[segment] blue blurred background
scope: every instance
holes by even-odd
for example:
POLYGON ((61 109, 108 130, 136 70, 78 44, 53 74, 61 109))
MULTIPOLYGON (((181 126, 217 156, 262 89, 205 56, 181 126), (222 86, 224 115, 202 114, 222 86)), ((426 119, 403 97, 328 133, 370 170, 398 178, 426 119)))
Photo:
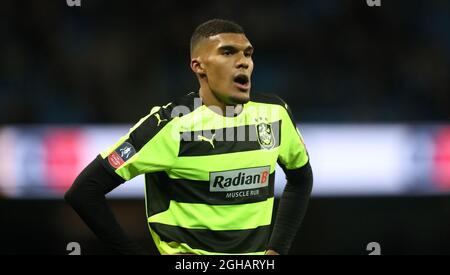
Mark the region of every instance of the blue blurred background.
POLYGON ((0 123, 129 123, 145 113, 150 106, 168 102, 174 97, 197 90, 197 83, 189 68, 189 38, 197 24, 216 17, 233 19, 242 25, 255 48, 254 90, 277 93, 290 104, 297 118, 302 122, 383 121, 447 121, 450 115, 449 71, 450 67, 450 2, 443 0, 384 1, 382 6, 369 8, 365 0, 275 1, 194 1, 185 2, 173 1, 82 1, 82 6, 70 8, 62 1, 3 1, 0 13, 2 39, 0 57, 0 123))
MULTIPOLYGON (((243 26, 255 49, 254 62, 253 91, 276 93, 288 102, 308 145, 317 181, 308 213, 292 249, 293 254, 367 254, 366 245, 373 240, 380 243, 383 254, 450 254, 450 2, 443 0, 381 1, 381 7, 369 7, 365 0, 239 1, 81 1, 81 7, 69 7, 65 1, 21 1, 5 0, 0 7, 0 141, 0 254, 42 253, 47 254, 67 254, 66 244, 74 240, 81 244, 83 254, 107 253, 72 210, 63 203, 61 195, 82 167, 105 145, 113 144, 121 131, 148 113, 152 106, 164 104, 179 96, 198 89, 197 81, 189 68, 189 38, 197 24, 216 17, 234 20, 243 26), (343 162, 333 154, 349 152, 343 162)), ((111 198, 111 206, 130 235, 155 254, 145 222, 143 196, 123 192, 122 196, 111 198)))

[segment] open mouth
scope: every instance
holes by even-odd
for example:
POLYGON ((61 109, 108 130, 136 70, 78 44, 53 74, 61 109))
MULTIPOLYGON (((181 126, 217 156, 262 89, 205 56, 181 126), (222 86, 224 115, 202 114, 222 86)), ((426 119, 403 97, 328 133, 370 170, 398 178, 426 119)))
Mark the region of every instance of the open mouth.
POLYGON ((240 74, 234 77, 234 82, 237 87, 241 90, 247 91, 249 89, 250 85, 250 80, 248 76, 244 74, 240 74))

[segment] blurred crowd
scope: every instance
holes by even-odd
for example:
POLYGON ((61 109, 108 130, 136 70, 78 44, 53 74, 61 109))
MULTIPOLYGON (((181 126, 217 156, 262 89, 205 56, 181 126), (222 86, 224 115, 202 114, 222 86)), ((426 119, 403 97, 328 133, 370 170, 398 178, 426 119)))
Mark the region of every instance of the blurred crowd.
POLYGON ((189 38, 196 26, 206 20, 217 17, 234 20, 243 26, 255 49, 254 62, 253 91, 276 93, 288 102, 297 120, 303 122, 446 122, 450 120, 450 2, 446 0, 416 0, 382 1, 382 7, 368 7, 365 0, 241 1, 174 1, 81 1, 81 7, 68 7, 65 0, 55 1, 23 1, 5 0, 0 9, 0 119, 1 124, 23 124, 132 123, 148 113, 152 106, 166 103, 179 96, 198 89, 198 84, 189 67, 189 38))

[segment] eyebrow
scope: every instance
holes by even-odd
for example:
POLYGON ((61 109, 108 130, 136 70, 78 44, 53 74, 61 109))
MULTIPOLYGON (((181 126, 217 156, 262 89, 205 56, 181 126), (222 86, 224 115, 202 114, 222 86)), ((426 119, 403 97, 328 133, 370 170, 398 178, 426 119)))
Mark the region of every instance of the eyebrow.
MULTIPOLYGON (((224 51, 228 50, 233 51, 238 51, 238 48, 236 46, 230 45, 224 45, 218 48, 219 51, 224 51)), ((247 47, 246 47, 244 51, 244 52, 251 51, 252 51, 253 53, 254 49, 251 45, 247 47)))

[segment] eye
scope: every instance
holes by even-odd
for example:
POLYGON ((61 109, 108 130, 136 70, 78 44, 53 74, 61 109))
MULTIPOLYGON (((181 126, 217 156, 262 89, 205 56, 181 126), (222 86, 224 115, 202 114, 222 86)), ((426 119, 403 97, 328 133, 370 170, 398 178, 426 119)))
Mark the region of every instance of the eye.
POLYGON ((225 51, 224 50, 223 55, 228 56, 232 55, 232 52, 230 51, 225 51))

